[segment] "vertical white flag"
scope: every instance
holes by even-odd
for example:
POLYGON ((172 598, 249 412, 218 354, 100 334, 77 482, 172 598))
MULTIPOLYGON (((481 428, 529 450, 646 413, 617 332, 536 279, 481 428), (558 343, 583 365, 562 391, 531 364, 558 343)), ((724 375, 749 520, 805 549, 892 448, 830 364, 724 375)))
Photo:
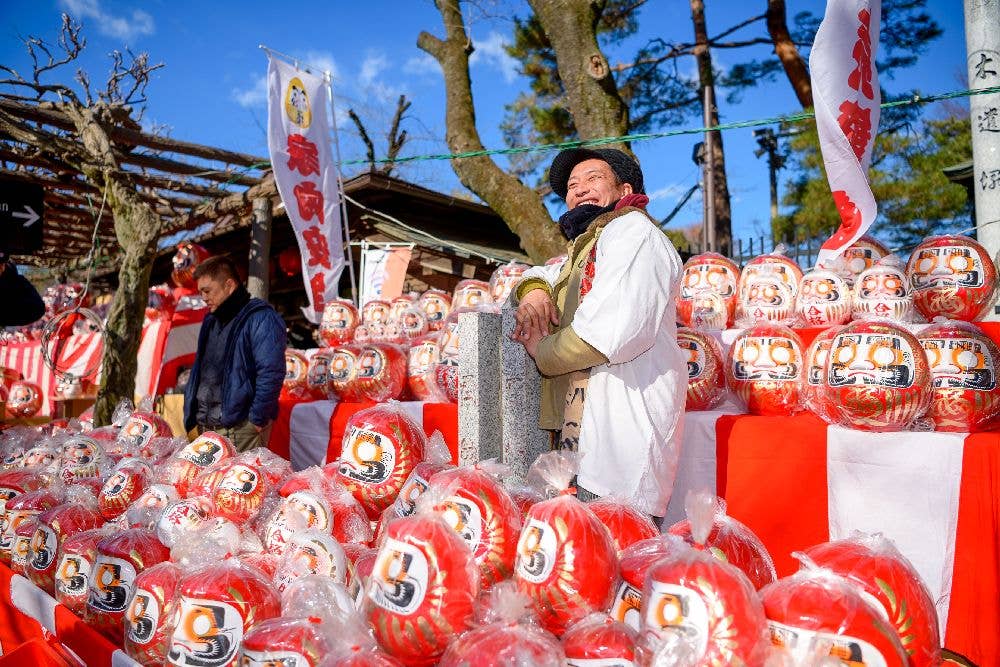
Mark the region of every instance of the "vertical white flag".
POLYGON ((361 292, 360 304, 363 306, 370 301, 377 299, 389 300, 401 295, 408 265, 412 255, 412 246, 406 247, 370 246, 363 249, 361 292))
POLYGON ((268 144, 276 185, 297 238, 302 259, 302 272, 310 305, 302 311, 314 325, 320 321, 325 304, 338 296, 338 282, 344 266, 343 235, 337 172, 329 142, 330 129, 327 117, 328 82, 271 57, 268 70, 269 108, 268 144))
POLYGON ((828 0, 825 15, 816 36, 809 59, 813 97, 821 149, 831 191, 841 219, 841 227, 821 246, 816 264, 831 262, 868 230, 877 215, 877 206, 866 176, 879 123, 881 98, 875 61, 880 29, 880 0, 828 0))

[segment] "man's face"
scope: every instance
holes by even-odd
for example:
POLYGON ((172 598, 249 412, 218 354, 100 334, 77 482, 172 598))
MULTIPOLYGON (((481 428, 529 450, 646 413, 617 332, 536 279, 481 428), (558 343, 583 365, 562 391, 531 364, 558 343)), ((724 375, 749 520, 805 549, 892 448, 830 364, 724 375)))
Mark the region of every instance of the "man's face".
POLYGON ((210 310, 210 312, 214 312, 236 289, 236 284, 234 280, 230 278, 226 278, 220 281, 210 276, 203 276, 199 278, 197 283, 199 292, 210 310))
POLYGON ((627 183, 617 184, 615 174, 608 163, 598 159, 590 159, 581 162, 574 167, 567 182, 567 192, 566 201, 569 209, 573 209, 582 204, 592 204, 604 207, 633 192, 632 185, 627 183))

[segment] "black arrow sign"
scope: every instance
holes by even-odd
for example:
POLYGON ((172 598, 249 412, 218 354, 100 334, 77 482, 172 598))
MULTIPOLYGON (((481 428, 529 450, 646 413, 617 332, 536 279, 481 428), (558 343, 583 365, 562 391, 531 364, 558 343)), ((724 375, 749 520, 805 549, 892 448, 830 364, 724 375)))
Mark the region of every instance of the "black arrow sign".
POLYGON ((44 190, 42 186, 21 181, 0 180, 0 253, 25 255, 38 252, 42 246, 42 240, 44 205, 43 206, 44 190))

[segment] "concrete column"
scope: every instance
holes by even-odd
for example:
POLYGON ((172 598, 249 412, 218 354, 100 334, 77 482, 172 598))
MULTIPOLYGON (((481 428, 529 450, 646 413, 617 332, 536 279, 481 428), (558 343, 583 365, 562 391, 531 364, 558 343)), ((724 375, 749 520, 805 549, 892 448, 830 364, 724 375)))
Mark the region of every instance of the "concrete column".
MULTIPOLYGON (((1000 250, 1000 196, 1000 93, 974 95, 969 98, 971 118, 976 225, 978 239, 994 258, 1000 250)), ((969 86, 972 90, 1000 86, 1000 0, 964 0, 968 74, 969 86)), ((996 313, 987 319, 998 319, 996 313)))
POLYGON ((506 304, 502 310, 502 329, 500 339, 500 354, 502 365, 502 378, 500 392, 500 406, 503 428, 502 432, 503 462, 510 467, 512 481, 519 483, 523 482, 528 469, 539 455, 550 450, 550 432, 538 428, 540 409, 540 376, 534 362, 519 342, 509 340, 515 326, 515 307, 506 304))
POLYGON ((248 289, 250 295, 267 301, 269 292, 269 263, 271 239, 272 205, 270 198, 258 198, 253 200, 252 211, 251 239, 249 256, 248 289))
POLYGON ((458 453, 459 465, 471 464, 487 458, 502 459, 500 402, 501 370, 500 353, 501 321, 500 315, 492 313, 472 312, 459 315, 459 368, 458 453))

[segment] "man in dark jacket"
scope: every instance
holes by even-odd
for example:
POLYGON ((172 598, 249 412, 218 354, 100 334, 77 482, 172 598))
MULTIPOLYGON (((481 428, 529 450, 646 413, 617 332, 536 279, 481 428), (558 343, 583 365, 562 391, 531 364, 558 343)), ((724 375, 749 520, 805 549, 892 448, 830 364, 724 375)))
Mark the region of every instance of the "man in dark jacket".
POLYGON ((185 427, 189 430, 197 425, 199 432, 210 430, 228 437, 239 451, 266 445, 272 423, 278 413, 278 397, 284 380, 286 336, 284 320, 270 305, 260 299, 252 298, 241 282, 234 263, 227 257, 213 257, 201 263, 194 272, 199 291, 210 310, 201 327, 196 358, 185 393, 185 427))

